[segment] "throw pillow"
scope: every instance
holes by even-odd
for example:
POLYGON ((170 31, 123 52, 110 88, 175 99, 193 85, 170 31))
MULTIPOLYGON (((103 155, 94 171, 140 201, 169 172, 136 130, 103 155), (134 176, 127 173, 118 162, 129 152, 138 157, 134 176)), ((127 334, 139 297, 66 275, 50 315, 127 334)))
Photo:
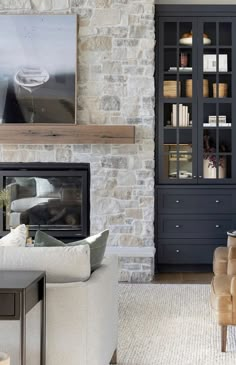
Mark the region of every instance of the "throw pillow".
POLYGON ((26 225, 22 224, 15 228, 11 228, 11 229, 10 233, 9 233, 0 239, 0 246, 25 246, 28 234, 28 231, 26 225))
POLYGON ((98 268, 101 264, 104 257, 105 250, 108 237, 109 233, 109 229, 104 231, 97 234, 86 238, 82 240, 73 242, 66 244, 59 240, 45 233, 46 232, 37 231, 35 237, 35 247, 61 246, 68 246, 89 245, 90 249, 90 256, 91 270, 93 271, 98 268))
POLYGON ((60 246, 64 247, 66 245, 61 241, 59 240, 52 236, 51 236, 40 230, 38 230, 35 235, 35 241, 34 246, 37 247, 44 247, 42 246, 49 247, 53 247, 60 246))

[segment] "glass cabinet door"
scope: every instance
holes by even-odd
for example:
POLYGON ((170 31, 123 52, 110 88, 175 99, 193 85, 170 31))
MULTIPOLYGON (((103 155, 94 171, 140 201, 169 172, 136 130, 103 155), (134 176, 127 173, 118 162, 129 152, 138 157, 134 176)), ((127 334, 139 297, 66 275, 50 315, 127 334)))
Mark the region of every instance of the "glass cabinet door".
POLYGON ((233 75, 234 71, 233 54, 233 24, 229 19, 219 18, 205 18, 200 20, 199 25, 199 36, 203 41, 199 43, 199 74, 198 81, 199 125, 198 144, 199 148, 198 157, 198 183, 222 183, 226 180, 231 183, 234 177, 232 161, 233 147, 233 123, 234 107, 232 103, 234 91, 233 89, 234 81, 233 75))
POLYGON ((178 18, 162 18, 159 25, 160 39, 160 49, 162 50, 159 56, 158 65, 159 87, 158 91, 159 95, 159 129, 157 138, 159 142, 159 174, 158 179, 160 182, 173 183, 173 184, 186 182, 191 183, 196 183, 197 173, 197 74, 196 70, 197 54, 197 24, 193 19, 185 18, 183 22, 178 18))

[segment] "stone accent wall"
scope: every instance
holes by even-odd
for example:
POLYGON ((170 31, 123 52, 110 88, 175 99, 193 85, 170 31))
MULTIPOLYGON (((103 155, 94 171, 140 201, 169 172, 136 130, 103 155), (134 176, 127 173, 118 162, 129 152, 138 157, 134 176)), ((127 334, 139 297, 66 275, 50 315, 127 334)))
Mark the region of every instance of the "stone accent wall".
MULTIPOLYGON (((77 121, 81 124, 123 124, 136 126, 136 144, 132 145, 0 145, 0 161, 19 162, 36 161, 47 162, 89 162, 91 166, 91 234, 110 227, 109 245, 123 247, 154 247, 154 241, 154 88, 154 0, 0 0, 0 14, 31 13, 68 14, 74 13, 79 15, 78 56, 78 104, 77 121)), ((153 258, 143 258, 140 249, 140 259, 135 258, 121 259, 125 273, 130 270, 135 275, 122 275, 129 280, 141 281, 150 280, 153 272, 153 258)))

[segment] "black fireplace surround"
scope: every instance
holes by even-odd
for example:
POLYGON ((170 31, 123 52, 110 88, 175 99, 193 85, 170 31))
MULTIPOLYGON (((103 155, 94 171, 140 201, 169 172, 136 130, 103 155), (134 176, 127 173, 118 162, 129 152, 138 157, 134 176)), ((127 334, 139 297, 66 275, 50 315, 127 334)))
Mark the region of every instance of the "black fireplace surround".
POLYGON ((0 237, 9 232, 10 228, 22 224, 28 225, 31 237, 34 237, 36 230, 40 229, 47 233, 59 238, 63 238, 65 242, 86 237, 90 235, 90 169, 89 164, 85 163, 0 163, 0 190, 6 189, 7 195, 7 200, 4 207, 0 212, 0 237))

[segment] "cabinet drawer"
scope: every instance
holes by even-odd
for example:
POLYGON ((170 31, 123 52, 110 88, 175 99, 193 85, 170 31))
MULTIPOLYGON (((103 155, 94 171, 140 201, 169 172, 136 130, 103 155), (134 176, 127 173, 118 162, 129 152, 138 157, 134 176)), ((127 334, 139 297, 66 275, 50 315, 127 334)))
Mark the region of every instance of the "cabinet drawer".
POLYGON ((208 189, 160 189, 158 193, 158 209, 160 213, 190 213, 194 214, 207 213, 212 213, 217 214, 224 213, 229 214, 236 211, 236 205, 235 192, 233 191, 226 192, 221 189, 208 189))
POLYGON ((0 316, 15 316, 15 294, 13 293, 0 293, 0 316))
POLYGON ((236 227, 236 216, 226 215, 177 215, 159 215, 158 236, 161 238, 223 238, 227 236, 227 230, 231 229, 232 226, 236 227))
POLYGON ((162 244, 161 241, 158 245, 158 255, 157 259, 158 263, 163 264, 212 264, 214 251, 220 245, 214 244, 203 244, 201 243, 196 245, 194 244, 189 244, 187 245, 175 242, 173 239, 173 244, 162 244))

